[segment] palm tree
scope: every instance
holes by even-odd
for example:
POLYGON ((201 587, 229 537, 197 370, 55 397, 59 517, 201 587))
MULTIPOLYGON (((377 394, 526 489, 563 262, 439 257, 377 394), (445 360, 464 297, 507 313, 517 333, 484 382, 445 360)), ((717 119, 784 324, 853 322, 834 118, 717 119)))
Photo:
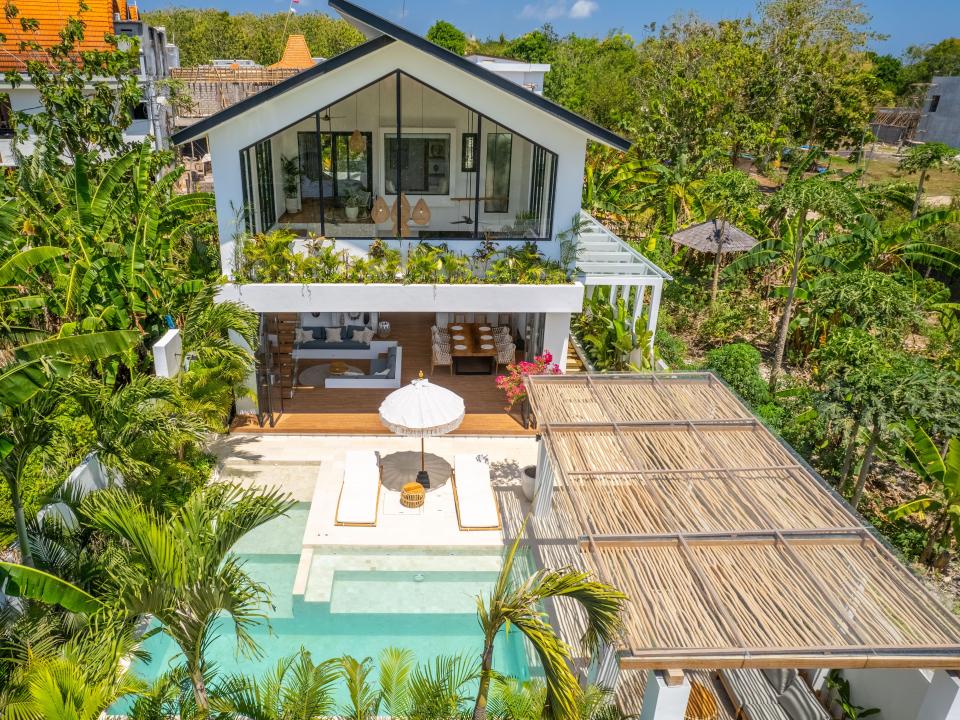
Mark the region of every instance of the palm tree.
POLYGON ((350 703, 339 710, 339 716, 347 720, 371 720, 377 716, 380 700, 380 696, 370 679, 373 669, 373 659, 368 657, 360 661, 347 654, 337 659, 339 666, 340 677, 344 680, 350 703))
POLYGON ((909 148, 898 163, 898 171, 911 173, 919 172, 917 188, 911 213, 911 218, 917 218, 923 193, 924 185, 928 172, 933 169, 941 170, 946 166, 951 167, 955 170, 960 171, 960 165, 955 161, 960 151, 943 143, 935 142, 929 142, 909 148))
POLYGON ((913 515, 923 518, 928 513, 931 517, 931 524, 927 532, 927 542, 920 559, 940 570, 944 569, 949 561, 953 544, 960 541, 960 439, 950 437, 942 454, 932 439, 912 418, 904 424, 910 433, 904 442, 905 458, 911 468, 928 488, 928 492, 891 510, 888 515, 894 520, 913 515))
POLYGON ((275 489, 260 491, 223 483, 199 487, 169 518, 146 506, 140 498, 124 490, 110 489, 91 495, 83 505, 91 526, 104 532, 118 543, 107 570, 117 602, 131 615, 152 614, 161 624, 164 632, 176 642, 184 656, 199 711, 206 713, 209 709, 204 652, 212 640, 213 621, 223 612, 232 618, 239 651, 252 656, 259 651, 250 631, 265 616, 262 609, 270 595, 267 587, 251 578, 243 569, 242 562, 231 550, 238 540, 252 530, 286 513, 294 502, 275 489))
POLYGON ((258 344, 259 315, 237 302, 215 302, 216 286, 207 285, 186 304, 181 321, 183 346, 182 366, 177 380, 191 402, 193 410, 202 416, 211 430, 222 431, 234 396, 250 395, 250 391, 245 384, 254 366, 254 350, 258 344))
POLYGON ((322 717, 330 717, 334 710, 333 687, 339 675, 337 660, 314 663, 309 652, 302 647, 298 653, 279 660, 274 668, 258 678, 241 675, 231 675, 217 686, 211 698, 211 707, 225 718, 235 718, 239 720, 311 720, 322 717))
POLYGON ((478 616, 484 637, 479 688, 473 714, 474 720, 486 720, 487 704, 493 672, 493 653, 495 640, 501 629, 509 625, 524 635, 535 649, 543 667, 546 681, 546 705, 555 717, 569 720, 576 717, 581 690, 569 666, 570 650, 547 622, 539 606, 545 598, 568 597, 578 602, 586 615, 587 626, 581 641, 584 651, 592 655, 604 644, 611 644, 620 628, 621 614, 627 596, 610 586, 590 579, 589 573, 569 568, 557 570, 541 569, 521 582, 514 582, 511 577, 525 522, 505 559, 494 588, 487 597, 478 597, 478 616))
POLYGON ((5 720, 98 720, 109 707, 122 698, 137 693, 145 684, 134 675, 127 660, 135 650, 137 642, 131 624, 110 614, 93 620, 86 632, 80 634, 52 652, 41 656, 29 656, 17 678, 17 684, 7 701, 1 717, 5 720))
MULTIPOLYGON (((512 677, 497 676, 493 684, 488 710, 489 716, 497 720, 543 720, 546 695, 546 685, 538 679, 522 681, 512 677)), ((580 696, 576 718, 580 720, 624 720, 625 717, 614 702, 610 691, 595 685, 588 685, 580 696)))
POLYGON ((65 382, 65 388, 70 397, 90 420, 96 436, 97 456, 102 465, 129 480, 140 480, 155 473, 153 462, 158 452, 180 449, 185 443, 201 439, 206 425, 196 416, 183 410, 177 384, 173 380, 152 376, 137 376, 119 388, 110 387, 86 375, 76 374, 65 382))

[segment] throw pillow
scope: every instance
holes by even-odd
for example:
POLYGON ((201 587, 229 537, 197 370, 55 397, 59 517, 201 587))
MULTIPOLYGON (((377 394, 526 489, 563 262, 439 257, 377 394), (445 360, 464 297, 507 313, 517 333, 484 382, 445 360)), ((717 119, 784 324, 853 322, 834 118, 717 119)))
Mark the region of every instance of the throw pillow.
POLYGON ((303 343, 312 341, 314 338, 313 331, 299 328, 295 330, 295 343, 303 343))
POLYGON ((312 327, 313 339, 322 341, 325 339, 324 328, 322 327, 312 327))
POLYGON ((375 331, 371 328, 367 328, 364 332, 364 343, 370 344, 373 340, 375 335, 375 331))
POLYGON ((326 341, 333 343, 342 342, 341 332, 342 328, 338 326, 339 327, 330 327, 324 328, 326 341))
POLYGON ((388 367, 374 373, 377 376, 386 376, 391 372, 391 368, 388 367))

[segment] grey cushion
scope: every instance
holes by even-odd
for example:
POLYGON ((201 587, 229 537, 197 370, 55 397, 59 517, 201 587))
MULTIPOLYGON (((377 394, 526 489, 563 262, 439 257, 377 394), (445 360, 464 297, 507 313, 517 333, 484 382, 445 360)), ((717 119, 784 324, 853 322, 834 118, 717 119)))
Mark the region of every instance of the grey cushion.
POLYGON ((378 357, 378 358, 372 360, 370 364, 370 368, 371 374, 375 373, 384 369, 388 367, 388 363, 387 359, 378 357))
POLYGON ((325 340, 325 329, 322 327, 305 327, 302 329, 311 331, 314 339, 320 341, 325 340))
POLYGON ((763 669, 762 672, 766 679, 772 687, 775 694, 782 694, 798 677, 798 671, 795 669, 763 669))
POLYGON ((801 679, 794 682, 778 697, 777 702, 791 720, 829 720, 829 716, 816 699, 812 692, 801 679))
POLYGON ((369 344, 352 341, 330 342, 316 340, 301 343, 297 346, 302 349, 335 350, 369 349, 369 344))

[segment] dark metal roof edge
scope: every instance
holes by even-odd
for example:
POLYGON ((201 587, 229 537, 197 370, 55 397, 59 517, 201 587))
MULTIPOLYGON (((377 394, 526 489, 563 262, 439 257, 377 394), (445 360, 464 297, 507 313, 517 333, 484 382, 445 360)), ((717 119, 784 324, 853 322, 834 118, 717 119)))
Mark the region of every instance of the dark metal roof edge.
POLYGON ((394 42, 394 38, 387 35, 381 35, 290 77, 212 115, 174 133, 170 139, 175 146, 199 138, 212 128, 245 112, 314 78, 336 69, 394 42))
POLYGON ((533 105, 565 122, 574 126, 599 141, 621 151, 627 151, 633 145, 630 141, 574 112, 544 97, 525 89, 513 82, 417 35, 408 30, 346 0, 328 0, 329 6, 346 16, 447 63, 533 105))

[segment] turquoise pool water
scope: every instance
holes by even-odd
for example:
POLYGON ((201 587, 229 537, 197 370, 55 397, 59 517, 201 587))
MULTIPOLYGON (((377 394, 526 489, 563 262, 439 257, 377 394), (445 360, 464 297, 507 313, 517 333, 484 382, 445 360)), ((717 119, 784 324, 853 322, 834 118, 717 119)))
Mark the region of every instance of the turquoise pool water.
MULTIPOLYGON (((482 639, 476 615, 476 595, 489 589, 496 579, 496 555, 457 554, 453 549, 409 551, 393 548, 347 548, 328 554, 318 550, 311 568, 310 581, 303 596, 292 595, 300 557, 300 544, 308 509, 305 503, 289 515, 247 536, 236 548, 251 575, 271 589, 274 607, 265 609, 268 619, 252 632, 263 653, 260 658, 237 657, 231 620, 217 621, 218 635, 207 656, 221 674, 238 673, 257 674, 275 666, 277 660, 306 647, 317 660, 349 654, 359 659, 371 656, 375 662, 381 650, 389 645, 411 649, 421 663, 441 654, 473 653, 479 656, 482 639)), ((495 647, 494 666, 499 672, 525 678, 530 673, 520 633, 501 635, 495 647)), ((147 641, 144 647, 151 655, 150 662, 135 665, 137 673, 149 681, 180 661, 178 648, 166 635, 159 633, 147 641)))

